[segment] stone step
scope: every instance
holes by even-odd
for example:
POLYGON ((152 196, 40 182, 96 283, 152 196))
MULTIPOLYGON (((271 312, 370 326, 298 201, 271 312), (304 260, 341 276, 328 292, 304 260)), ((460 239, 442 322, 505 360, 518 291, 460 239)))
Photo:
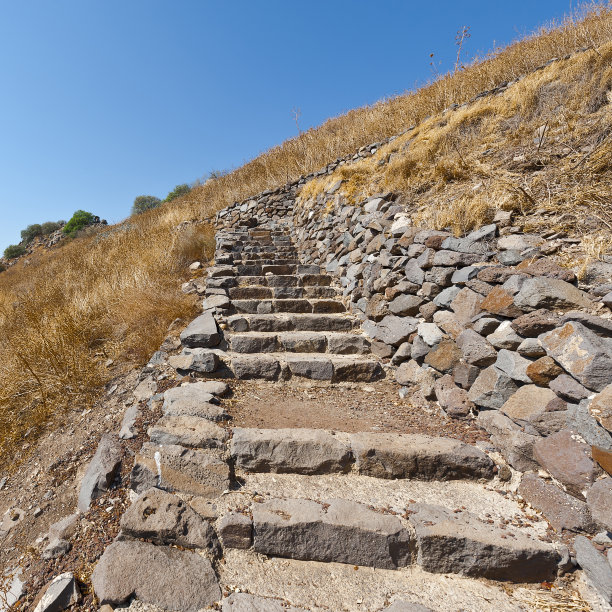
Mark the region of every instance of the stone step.
POLYGON ((227 322, 228 329, 235 332, 258 331, 264 332, 297 331, 350 331, 359 326, 359 321, 355 318, 339 314, 241 314, 228 317, 227 322))
POLYGON ((409 502, 406 513, 390 513, 388 507, 365 504, 350 499, 317 496, 313 498, 269 498, 251 505, 252 519, 252 547, 255 552, 269 556, 324 562, 333 562, 384 569, 395 569, 417 564, 432 573, 445 573, 519 582, 537 582, 554 579, 559 564, 567 551, 539 539, 535 534, 492 524, 462 508, 454 510, 437 504, 409 502))
POLYGON ((292 274, 304 275, 308 274, 315 275, 321 274, 321 270, 319 266, 303 265, 298 264, 286 265, 271 265, 236 265, 236 272, 238 276, 265 276, 266 274, 283 275, 294 275, 292 274))
POLYGON ((494 475, 495 465, 489 457, 479 449, 455 439, 414 434, 361 433, 352 434, 315 429, 266 429, 234 428, 230 446, 230 453, 237 469, 252 472, 295 473, 305 475, 354 471, 364 476, 387 479, 411 479, 431 481, 467 479, 491 479, 494 475))
POLYGON ((247 299, 243 300, 233 299, 231 303, 231 309, 236 313, 252 314, 289 313, 324 313, 326 314, 346 312, 346 308, 343 303, 337 300, 325 299, 263 299, 263 294, 261 299, 247 299))
POLYGON ((327 354, 325 355, 309 353, 260 353, 252 354, 228 353, 230 368, 236 378, 243 380, 286 380, 293 378, 337 382, 369 382, 383 377, 384 373, 379 362, 374 359, 327 354))
POLYGON ((288 287, 307 287, 316 286, 327 287, 331 285, 332 278, 328 275, 316 274, 277 275, 270 274, 266 276, 240 276, 236 277, 236 282, 238 286, 251 286, 288 287))
POLYGON ((358 334, 338 332, 285 332, 281 333, 267 332, 230 333, 226 337, 231 351, 237 353, 287 352, 298 353, 326 353, 349 355, 362 355, 370 353, 370 342, 366 337, 358 334))
POLYGON ((300 260, 296 257, 290 258, 286 257, 272 258, 266 258, 261 259, 243 258, 239 265, 248 266, 275 266, 296 265, 300 264, 300 260))
MULTIPOLYGON (((206 294, 223 294, 233 299, 297 299, 304 298, 308 299, 331 298, 339 298, 342 294, 342 290, 336 287, 313 285, 304 287, 296 286, 277 286, 265 284, 266 277, 239 277, 242 279, 246 279, 250 278, 254 279, 254 283, 246 283, 238 287, 221 288, 207 287, 206 294), (258 284, 260 281, 264 284, 258 284)), ((274 279, 273 275, 266 278, 274 279)))

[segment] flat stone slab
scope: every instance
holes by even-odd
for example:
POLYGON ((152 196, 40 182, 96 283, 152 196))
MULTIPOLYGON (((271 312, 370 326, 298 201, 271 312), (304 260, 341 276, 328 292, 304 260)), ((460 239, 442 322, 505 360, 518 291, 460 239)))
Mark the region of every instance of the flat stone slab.
POLYGON ((549 389, 530 384, 521 387, 503 404, 500 410, 514 420, 527 420, 545 413, 548 403, 557 398, 556 394, 549 389))
POLYGON ((607 530, 612 532, 612 478, 608 477, 604 477, 593 484, 587 492, 587 503, 593 517, 597 522, 607 530))
POLYGON ((577 536, 574 542, 577 563, 582 567, 586 574, 606 603, 612 605, 612 566, 607 560, 591 543, 585 536, 577 536))
POLYGON ((410 535, 398 517, 376 512, 359 503, 340 499, 332 499, 320 502, 303 499, 279 499, 253 505, 254 540, 252 545, 255 551, 267 555, 328 562, 335 562, 389 569, 406 566, 411 562, 410 535))
POLYGON ((163 395, 164 401, 162 408, 164 415, 171 416, 193 416, 213 421, 227 420, 229 417, 223 408, 217 405, 218 401, 215 396, 207 391, 208 387, 206 382, 194 382, 196 383, 187 384, 167 390, 163 395))
POLYGON ((81 600, 81 594, 78 586, 72 573, 68 572, 59 575, 46 585, 38 595, 33 604, 33 612, 58 612, 68 608, 81 600))
POLYGON ((211 313, 207 311, 192 321, 180 335, 181 342, 185 346, 193 348, 198 347, 208 348, 216 346, 220 343, 221 337, 214 317, 211 313))
POLYGON ((150 540, 156 544, 166 545, 170 544, 192 549, 196 548, 205 550, 215 557, 220 554, 220 546, 214 530, 207 521, 203 518, 184 501, 175 495, 158 489, 152 488, 140 495, 122 516, 120 525, 123 534, 134 538, 150 540))
POLYGON ((184 612, 196 612, 213 604, 221 599, 221 592, 213 569, 209 560, 196 553, 134 541, 120 541, 112 544, 107 548, 97 564, 92 575, 92 584, 100 604, 120 605, 134 596, 140 601, 169 610, 184 612))
POLYGON ((207 419, 193 416, 164 416, 147 431, 152 443, 162 445, 178 445, 195 448, 223 448, 228 436, 227 431, 207 419))
POLYGON ((498 580, 511 580, 517 582, 537 582, 554 578, 561 555, 554 547, 517 531, 510 532, 482 521, 468 511, 454 512, 443 507, 430 504, 413 504, 408 511, 410 523, 414 526, 416 536, 417 562, 427 571, 435 573, 452 573, 498 580))
POLYGON ((489 478, 493 476, 494 462, 480 450, 474 447, 450 438, 439 438, 416 434, 355 433, 350 435, 350 442, 356 461, 356 469, 361 474, 385 479, 410 478, 422 480, 440 480, 489 478))
POLYGON ((271 380, 275 380, 280 376, 281 367, 278 359, 267 355, 250 355, 246 354, 244 355, 237 355, 233 357, 231 362, 233 371, 236 378, 244 380, 254 379, 271 380))
POLYGON ((230 487, 230 469, 219 450, 203 450, 189 449, 176 445, 157 446, 151 443, 145 443, 136 457, 134 467, 131 474, 131 488, 138 493, 143 492, 152 487, 161 488, 171 492, 175 491, 210 498, 216 498, 230 487))
POLYGON ((528 473, 523 475, 518 492, 532 507, 541 512, 557 532, 564 530, 579 532, 593 532, 595 526, 588 508, 586 504, 565 492, 555 485, 539 477, 533 473, 528 473))
POLYGON ((230 452, 237 468, 252 472, 263 472, 317 474, 349 471, 352 461, 350 447, 345 437, 337 436, 328 431, 315 429, 260 429, 234 428, 230 448, 230 452))
POLYGON ((275 599, 261 597, 245 593, 233 593, 228 597, 223 599, 221 603, 221 612, 306 612, 306 609, 292 606, 286 606, 282 601, 275 599))

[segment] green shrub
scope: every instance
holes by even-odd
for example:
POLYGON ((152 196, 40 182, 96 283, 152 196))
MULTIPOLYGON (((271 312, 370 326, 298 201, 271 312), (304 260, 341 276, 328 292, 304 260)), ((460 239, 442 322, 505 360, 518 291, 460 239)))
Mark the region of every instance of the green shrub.
POLYGON ((86 227, 95 223, 99 223, 100 221, 99 217, 89 212, 81 210, 77 210, 63 228, 63 231, 66 235, 73 236, 79 231, 86 227))
POLYGON ((27 244, 31 242, 34 238, 43 234, 42 226, 39 224, 32 224, 27 226, 24 230, 21 231, 21 235, 22 241, 27 244))
POLYGON ((173 191, 168 194, 164 201, 169 202, 177 198, 187 194, 191 191, 191 187, 187 184, 180 184, 175 187, 173 191))
POLYGON ((42 234, 44 235, 48 235, 56 231, 61 228, 64 223, 60 222, 53 222, 49 221, 42 224, 42 234))
POLYGON ((26 253, 26 249, 24 245, 19 244, 17 245, 9 245, 4 251, 4 257, 7 259, 13 259, 22 255, 26 253))
POLYGON ((151 209, 155 208, 162 203, 160 199, 155 196, 149 195, 142 195, 136 197, 133 204, 132 210, 132 214, 139 214, 151 209))

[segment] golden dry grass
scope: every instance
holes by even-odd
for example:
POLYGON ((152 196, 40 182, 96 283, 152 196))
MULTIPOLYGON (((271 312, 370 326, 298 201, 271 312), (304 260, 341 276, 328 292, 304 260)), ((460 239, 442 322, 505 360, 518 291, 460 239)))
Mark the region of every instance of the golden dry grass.
MULTIPOLYGON (((268 151, 229 174, 198 186, 189 195, 107 230, 69 243, 25 265, 21 262, 0 276, 0 467, 16 465, 50 417, 60 417, 64 406, 87 406, 113 375, 104 365, 110 357, 125 368, 143 363, 158 346, 171 320, 194 313, 194 301, 180 293, 179 284, 190 260, 201 257, 201 248, 213 249, 211 226, 193 225, 178 231, 179 223, 207 219, 224 206, 318 169, 330 161, 418 124, 422 138, 420 158, 402 157, 387 167, 382 178, 366 166, 342 170, 352 175, 355 194, 379 180, 408 189, 407 194, 418 184, 422 194, 437 183, 455 183, 457 204, 448 210, 452 216, 461 209, 460 229, 467 228, 488 208, 492 181, 480 194, 481 204, 470 195, 475 177, 484 185, 496 167, 468 154, 479 143, 508 143, 529 135, 530 126, 521 136, 521 116, 526 116, 533 125, 542 112, 541 101, 566 98, 561 90, 538 96, 536 89, 518 93, 503 118, 497 117, 498 109, 479 103, 477 112, 454 113, 453 129, 433 126, 438 119, 423 120, 442 111, 452 103, 462 103, 482 91, 525 74, 553 57, 560 57, 586 46, 596 50, 582 56, 591 64, 577 66, 575 74, 584 80, 578 103, 588 102, 597 121, 602 120, 601 105, 608 95, 610 78, 608 46, 603 56, 601 49, 612 40, 612 10, 609 4, 587 6, 580 15, 552 25, 451 75, 447 75, 412 93, 379 102, 332 119, 268 151), (439 152, 440 164, 425 166, 428 148, 439 152)), ((592 151, 579 154, 571 174, 561 183, 551 183, 542 175, 530 188, 552 193, 574 193, 572 202, 588 206, 605 220, 610 199, 596 180, 610 172, 610 139, 592 143, 592 151)), ((570 144, 577 125, 581 135, 597 133, 597 128, 589 132, 578 118, 584 105, 569 114, 546 105, 547 112, 560 118, 555 126, 570 144)), ((504 206, 533 206, 522 185, 503 188, 503 179, 494 182, 504 206)), ((556 163, 555 152, 549 151, 548 165, 556 163)))

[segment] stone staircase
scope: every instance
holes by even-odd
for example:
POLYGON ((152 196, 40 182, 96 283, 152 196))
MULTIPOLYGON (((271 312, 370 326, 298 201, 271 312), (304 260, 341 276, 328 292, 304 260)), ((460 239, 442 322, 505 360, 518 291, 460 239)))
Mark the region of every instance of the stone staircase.
POLYGON ((204 349, 195 353, 199 361, 208 358, 211 364, 209 368, 189 367, 189 359, 177 360, 181 370, 245 379, 286 380, 293 378, 335 382, 375 380, 385 376, 379 360, 370 353, 370 343, 360 330, 360 321, 346 311, 339 288, 331 286, 332 278, 315 265, 301 265, 287 228, 273 227, 218 232, 215 266, 209 269, 203 315, 184 331, 181 337, 186 350, 181 357, 193 355, 193 349, 204 349), (220 329, 224 331, 223 338, 202 338, 202 326, 210 327, 213 313, 220 329))

